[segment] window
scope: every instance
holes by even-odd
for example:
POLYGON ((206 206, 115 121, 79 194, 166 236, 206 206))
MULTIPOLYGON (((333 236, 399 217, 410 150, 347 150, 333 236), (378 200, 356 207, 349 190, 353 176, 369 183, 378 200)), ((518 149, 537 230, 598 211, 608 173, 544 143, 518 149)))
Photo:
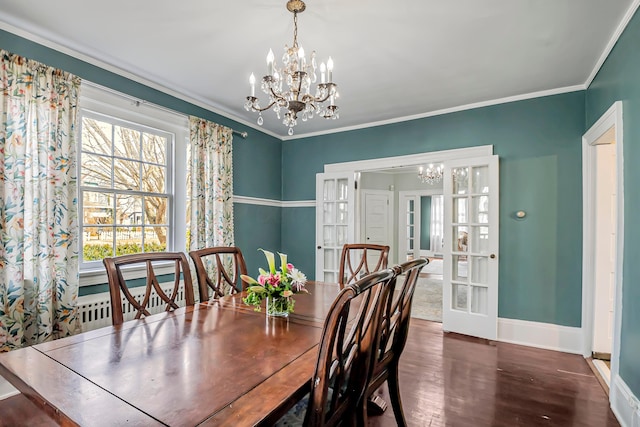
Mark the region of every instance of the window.
POLYGON ((80 131, 78 173, 80 209, 80 246, 81 272, 93 269, 103 272, 102 258, 132 253, 183 250, 185 246, 186 164, 188 125, 186 117, 109 92, 91 86, 83 87, 79 116, 80 131))

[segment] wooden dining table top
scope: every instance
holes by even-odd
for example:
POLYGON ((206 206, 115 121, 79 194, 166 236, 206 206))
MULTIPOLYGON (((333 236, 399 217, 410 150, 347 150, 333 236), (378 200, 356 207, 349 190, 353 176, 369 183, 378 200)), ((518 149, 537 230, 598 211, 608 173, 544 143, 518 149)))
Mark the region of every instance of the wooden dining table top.
POLYGON ((308 286, 310 294, 295 294, 295 311, 287 318, 272 318, 245 305, 240 294, 136 320, 9 352, 0 355, 0 374, 61 424, 89 426, 138 425, 194 426, 199 425, 234 426, 271 425, 307 392, 314 370, 325 317, 339 290, 338 285, 310 282, 308 286))

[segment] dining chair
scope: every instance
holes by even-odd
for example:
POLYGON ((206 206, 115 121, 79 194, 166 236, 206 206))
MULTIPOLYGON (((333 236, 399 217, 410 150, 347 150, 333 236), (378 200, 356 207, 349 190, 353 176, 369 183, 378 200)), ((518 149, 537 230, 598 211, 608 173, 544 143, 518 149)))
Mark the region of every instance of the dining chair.
POLYGON ((218 298, 230 294, 245 290, 248 284, 240 279, 240 275, 247 275, 247 267, 242 253, 240 249, 236 247, 211 247, 198 250, 189 251, 189 254, 193 261, 195 266, 199 289, 200 301, 205 302, 212 298, 218 298), (209 295, 209 290, 212 290, 212 296, 209 295), (237 289, 240 281, 241 288, 237 289))
POLYGON ((341 255, 338 280, 341 290, 346 285, 354 282, 366 275, 387 268, 388 258, 390 247, 385 245, 369 244, 344 244, 341 255))
POLYGON ((107 274, 109 287, 112 313, 112 322, 114 326, 122 324, 124 320, 123 306, 128 303, 131 308, 130 312, 135 312, 134 318, 138 319, 151 314, 149 310, 152 306, 166 304, 165 311, 171 311, 179 307, 177 301, 181 296, 182 289, 185 305, 195 305, 190 268, 185 254, 181 252, 155 252, 124 255, 115 257, 108 257, 103 259, 107 274), (134 297, 123 275, 122 268, 136 265, 144 265, 146 269, 145 290, 144 295, 138 298, 134 297), (164 292, 167 288, 164 282, 160 284, 156 272, 158 266, 170 265, 173 261, 173 285, 169 292, 164 292), (123 293, 126 301, 121 300, 123 293))
POLYGON ((377 341, 377 327, 380 323, 379 318, 389 296, 389 283, 394 277, 394 270, 386 269, 368 275, 354 283, 344 287, 334 301, 325 320, 310 392, 304 399, 276 423, 276 427, 293 426, 334 426, 338 425, 355 426, 367 426, 366 406, 364 401, 365 393, 372 367, 373 355, 377 341))
POLYGON ((402 407, 399 386, 398 369, 400 357, 404 349, 408 334, 413 296, 421 270, 430 262, 423 258, 409 261, 393 267, 395 274, 394 280, 390 281, 390 295, 379 318, 377 351, 374 355, 373 368, 365 396, 371 409, 370 401, 375 392, 386 380, 388 383, 389 394, 397 425, 400 427, 407 426, 402 407), (400 278, 404 278, 401 287, 396 291, 400 278))

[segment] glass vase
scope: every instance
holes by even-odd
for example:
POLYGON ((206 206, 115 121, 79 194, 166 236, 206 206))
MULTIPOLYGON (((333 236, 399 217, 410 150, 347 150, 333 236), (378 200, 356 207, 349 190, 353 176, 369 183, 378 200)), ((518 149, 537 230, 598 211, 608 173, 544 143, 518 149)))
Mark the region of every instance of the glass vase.
POLYGON ((267 316, 276 317, 288 317, 292 307, 292 302, 290 298, 280 297, 267 297, 266 302, 266 310, 267 316))

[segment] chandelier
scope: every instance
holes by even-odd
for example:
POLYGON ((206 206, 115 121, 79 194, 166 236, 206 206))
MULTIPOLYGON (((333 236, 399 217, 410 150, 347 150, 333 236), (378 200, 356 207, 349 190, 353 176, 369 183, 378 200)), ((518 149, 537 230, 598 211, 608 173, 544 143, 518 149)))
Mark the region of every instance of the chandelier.
POLYGON ((443 169, 444 169, 442 164, 435 166, 430 163, 426 169, 422 166, 419 167, 418 172, 418 177, 422 183, 425 183, 431 185, 441 182, 443 175, 443 169))
POLYGON ((313 118, 315 114, 328 119, 339 119, 338 108, 335 104, 335 100, 338 96, 337 86, 333 81, 333 62, 330 56, 327 62, 320 65, 320 83, 316 85, 315 94, 311 94, 311 86, 317 82, 317 64, 314 50, 311 54, 308 62, 303 48, 298 45, 297 34, 297 15, 305 10, 306 6, 303 0, 288 0, 286 7, 293 14, 294 30, 292 47, 285 45, 281 68, 277 66, 274 55, 270 48, 267 58, 267 74, 262 78, 261 89, 268 97, 268 105, 261 107, 255 93, 256 78, 252 72, 249 79, 251 95, 246 97, 245 110, 258 112, 257 124, 261 126, 263 122, 262 112, 273 107, 276 116, 281 119, 281 111, 284 110, 283 124, 289 127, 288 135, 293 135, 293 129, 299 117, 304 121, 313 118), (329 99, 328 105, 322 104, 329 99))

